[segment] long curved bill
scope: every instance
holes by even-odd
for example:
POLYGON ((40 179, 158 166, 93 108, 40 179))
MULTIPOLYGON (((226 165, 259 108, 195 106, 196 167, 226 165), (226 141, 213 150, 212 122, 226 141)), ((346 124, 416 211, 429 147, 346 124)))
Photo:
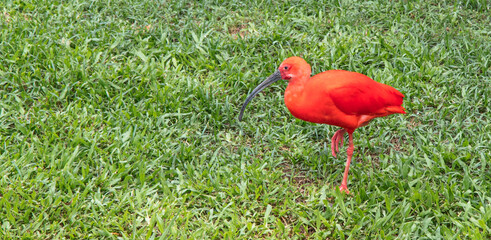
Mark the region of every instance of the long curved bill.
POLYGON ((257 94, 270 85, 275 82, 281 79, 282 79, 281 76, 280 72, 277 70, 276 72, 271 75, 264 81, 255 88, 247 97, 242 107, 238 118, 240 122, 241 121, 243 116, 243 114, 247 105, 257 94))

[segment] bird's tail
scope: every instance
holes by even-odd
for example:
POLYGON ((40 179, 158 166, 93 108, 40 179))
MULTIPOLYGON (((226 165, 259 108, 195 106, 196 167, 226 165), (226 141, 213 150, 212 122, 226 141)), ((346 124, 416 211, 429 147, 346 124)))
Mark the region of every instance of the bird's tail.
POLYGON ((389 106, 385 108, 386 111, 392 113, 396 113, 405 114, 406 112, 404 107, 400 106, 389 106))
POLYGON ((384 109, 388 112, 392 114, 396 113, 405 114, 406 112, 404 107, 402 107, 404 95, 396 89, 387 85, 389 91, 391 94, 391 99, 389 105, 384 109))

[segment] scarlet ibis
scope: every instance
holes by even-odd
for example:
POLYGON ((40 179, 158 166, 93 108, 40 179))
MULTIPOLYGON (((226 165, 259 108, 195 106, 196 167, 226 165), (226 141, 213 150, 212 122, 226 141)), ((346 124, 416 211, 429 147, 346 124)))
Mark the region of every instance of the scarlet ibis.
POLYGON ((241 109, 239 116, 241 122, 247 104, 261 91, 273 83, 281 79, 288 80, 288 85, 284 94, 284 100, 287 108, 293 116, 302 120, 315 123, 327 124, 341 127, 333 136, 331 140, 331 150, 334 157, 343 143, 344 134, 348 132, 349 144, 347 151, 347 158, 343 179, 339 188, 342 192, 349 193, 347 185, 348 172, 354 149, 353 138, 354 129, 367 125, 372 119, 398 113, 405 114, 405 110, 402 106, 404 95, 392 87, 375 81, 360 73, 341 70, 331 70, 323 72, 311 77, 311 66, 303 59, 299 57, 290 57, 283 61, 277 70, 251 92, 247 97, 241 109))

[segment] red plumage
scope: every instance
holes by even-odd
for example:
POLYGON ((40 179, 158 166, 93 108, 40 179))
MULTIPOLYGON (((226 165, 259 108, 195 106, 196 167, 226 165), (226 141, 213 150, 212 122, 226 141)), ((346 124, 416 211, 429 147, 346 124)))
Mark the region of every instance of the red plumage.
MULTIPOLYGON (((346 131, 349 135, 348 158, 342 183, 340 187, 342 191, 348 192, 347 185, 347 179, 349 167, 354 148, 352 134, 355 129, 369 123, 372 119, 398 113, 404 114, 405 110, 402 106, 404 95, 392 87, 375 81, 360 73, 341 70, 332 70, 323 72, 311 77, 311 67, 306 61, 299 57, 291 57, 282 62, 278 69, 282 79, 288 80, 289 83, 284 95, 285 104, 294 117, 307 121, 338 126, 342 128, 333 135, 331 149, 334 156, 338 150, 339 144, 343 142, 343 136, 346 131)), ((240 119, 247 103, 260 91, 276 80, 280 76, 275 73, 253 91, 244 104, 241 111, 240 119)))

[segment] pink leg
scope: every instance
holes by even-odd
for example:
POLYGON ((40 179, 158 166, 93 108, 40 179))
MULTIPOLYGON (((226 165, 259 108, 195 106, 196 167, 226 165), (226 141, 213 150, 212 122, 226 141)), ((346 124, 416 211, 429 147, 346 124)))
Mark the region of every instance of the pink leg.
POLYGON ((348 194, 349 194, 349 192, 347 186, 348 175, 350 164, 352 157, 354 149, 353 138, 352 133, 348 132, 349 138, 349 145, 347 151, 348 158, 346 164, 342 182, 340 188, 339 186, 340 191, 344 192, 348 194))
POLYGON ((335 158, 336 156, 336 154, 339 150, 339 142, 341 146, 343 145, 343 141, 344 133, 347 131, 344 129, 340 129, 334 134, 331 140, 331 146, 332 154, 335 158))

